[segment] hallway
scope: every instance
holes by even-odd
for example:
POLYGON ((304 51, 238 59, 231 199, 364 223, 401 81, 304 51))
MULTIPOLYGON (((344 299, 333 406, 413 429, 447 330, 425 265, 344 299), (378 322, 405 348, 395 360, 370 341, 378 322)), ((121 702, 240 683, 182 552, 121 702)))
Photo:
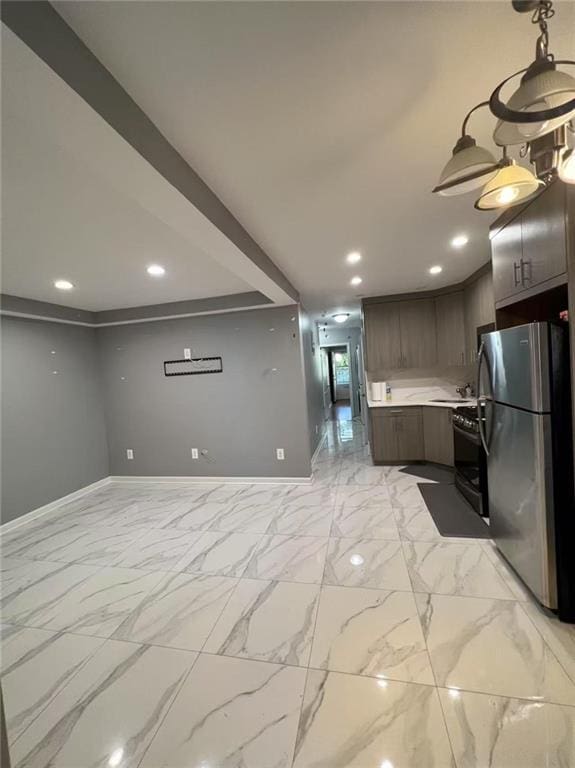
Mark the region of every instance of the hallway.
POLYGON ((573 629, 547 618, 537 609, 490 545, 478 540, 441 540, 417 490, 420 479, 405 468, 371 466, 360 425, 339 408, 315 461, 312 485, 222 485, 116 484, 2 538, 3 683, 13 767, 141 766, 145 768, 288 768, 391 768, 564 767, 574 764, 575 677, 573 629))

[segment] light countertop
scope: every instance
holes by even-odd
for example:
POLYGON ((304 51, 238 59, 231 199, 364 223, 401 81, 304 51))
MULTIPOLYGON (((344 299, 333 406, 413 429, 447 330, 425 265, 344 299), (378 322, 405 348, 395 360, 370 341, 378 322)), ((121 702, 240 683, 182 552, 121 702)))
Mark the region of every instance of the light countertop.
POLYGON ((367 403, 369 408, 385 408, 389 407, 393 408, 415 406, 454 408, 465 406, 475 407, 477 403, 476 399, 453 398, 453 402, 436 402, 424 397, 405 399, 400 398, 388 400, 374 401, 367 397, 367 403))

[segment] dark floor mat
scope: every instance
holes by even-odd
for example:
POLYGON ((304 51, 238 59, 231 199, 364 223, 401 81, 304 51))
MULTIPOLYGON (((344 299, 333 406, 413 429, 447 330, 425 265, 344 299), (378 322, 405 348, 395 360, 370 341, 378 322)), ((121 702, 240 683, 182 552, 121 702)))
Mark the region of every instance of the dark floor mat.
POLYGON ((425 480, 441 483, 454 483, 454 471, 455 470, 429 464, 424 464, 420 465, 410 465, 401 469, 400 472, 425 480))
POLYGON ((489 527, 460 494, 454 485, 444 484, 420 483, 418 487, 424 499, 426 505, 440 534, 445 537, 476 538, 490 538, 489 527))

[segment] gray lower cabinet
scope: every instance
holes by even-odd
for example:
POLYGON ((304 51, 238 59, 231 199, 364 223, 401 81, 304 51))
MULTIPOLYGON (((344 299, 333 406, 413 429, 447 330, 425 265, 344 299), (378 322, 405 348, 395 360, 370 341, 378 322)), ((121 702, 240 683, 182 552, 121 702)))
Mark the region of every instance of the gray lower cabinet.
POLYGON ((394 406, 370 409, 370 439, 373 462, 377 464, 410 463, 424 460, 453 467, 453 432, 450 408, 411 406, 394 408, 394 406))
POLYGON ((452 417, 452 409, 429 406, 423 408, 424 447, 426 461, 432 462, 449 466, 454 466, 454 451, 452 417))
POLYGON ((424 460, 424 449, 422 408, 418 406, 410 406, 403 408, 383 407, 370 409, 371 442, 372 456, 374 463, 406 463, 424 460))

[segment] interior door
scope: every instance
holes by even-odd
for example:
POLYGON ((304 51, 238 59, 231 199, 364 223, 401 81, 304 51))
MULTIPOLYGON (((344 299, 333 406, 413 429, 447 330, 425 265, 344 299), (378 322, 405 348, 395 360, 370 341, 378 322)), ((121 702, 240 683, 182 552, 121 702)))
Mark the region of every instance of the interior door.
POLYGON ((490 522, 490 532, 498 548, 527 585, 546 607, 555 608, 557 603, 554 535, 552 502, 551 437, 551 416, 543 414, 537 414, 493 402, 493 425, 489 439, 488 472, 490 522))

